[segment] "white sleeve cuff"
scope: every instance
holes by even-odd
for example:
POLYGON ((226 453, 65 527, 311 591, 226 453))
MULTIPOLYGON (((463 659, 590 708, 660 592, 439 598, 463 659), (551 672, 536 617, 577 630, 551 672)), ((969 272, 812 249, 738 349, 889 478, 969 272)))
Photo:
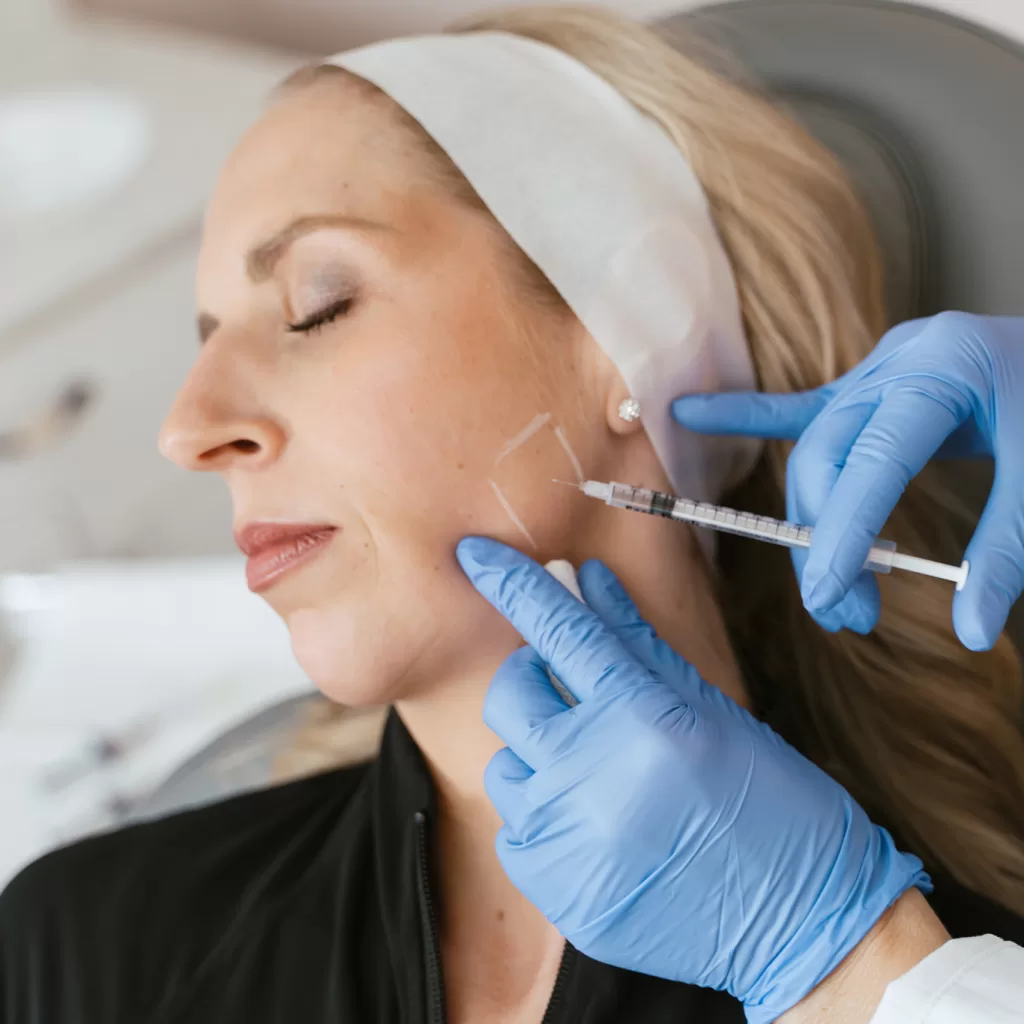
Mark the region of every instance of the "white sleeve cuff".
POLYGON ((890 983, 876 1012, 870 1024, 1018 1024, 1024 1019, 1024 948, 990 935, 950 940, 901 977, 890 983))

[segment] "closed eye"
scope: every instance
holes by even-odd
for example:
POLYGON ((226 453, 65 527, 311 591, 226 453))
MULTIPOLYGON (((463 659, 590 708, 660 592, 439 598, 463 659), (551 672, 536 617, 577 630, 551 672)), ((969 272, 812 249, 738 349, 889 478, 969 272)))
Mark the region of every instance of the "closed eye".
POLYGON ((289 332, 298 333, 311 333, 332 322, 340 316, 346 315, 354 302, 350 297, 345 299, 336 301, 296 323, 290 323, 286 326, 289 332))

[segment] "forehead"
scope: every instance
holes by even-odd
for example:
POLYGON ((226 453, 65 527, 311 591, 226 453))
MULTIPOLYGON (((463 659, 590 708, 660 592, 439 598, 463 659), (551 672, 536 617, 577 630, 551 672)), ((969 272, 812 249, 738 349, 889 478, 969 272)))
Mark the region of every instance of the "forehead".
POLYGON ((399 212, 396 208, 423 177, 422 157, 416 152, 416 139, 387 98, 356 86, 341 75, 328 75, 302 87, 284 91, 242 138, 220 174, 206 214, 203 249, 248 246, 260 235, 273 231, 295 216, 332 212, 378 220, 392 220, 399 212))

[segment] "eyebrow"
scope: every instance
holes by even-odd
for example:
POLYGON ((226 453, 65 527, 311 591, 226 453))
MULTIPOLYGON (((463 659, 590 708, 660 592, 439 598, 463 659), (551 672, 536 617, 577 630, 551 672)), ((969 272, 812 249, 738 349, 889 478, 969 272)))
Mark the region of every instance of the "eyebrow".
MULTIPOLYGON (((378 230, 393 230, 390 226, 371 219, 335 214, 321 214, 298 217, 264 241, 255 246, 247 255, 245 263, 247 276, 255 284, 262 283, 271 277, 277 264, 297 239, 316 230, 329 227, 341 227, 359 231, 378 230)), ((197 321, 200 343, 204 343, 219 326, 219 320, 207 313, 201 313, 197 321)))
POLYGON ((247 275, 253 283, 258 284, 268 279, 272 274, 277 264, 294 242, 301 237, 316 230, 327 227, 342 227, 354 230, 392 230, 389 226, 369 219, 335 214, 299 216, 269 238, 252 249, 246 259, 247 275))

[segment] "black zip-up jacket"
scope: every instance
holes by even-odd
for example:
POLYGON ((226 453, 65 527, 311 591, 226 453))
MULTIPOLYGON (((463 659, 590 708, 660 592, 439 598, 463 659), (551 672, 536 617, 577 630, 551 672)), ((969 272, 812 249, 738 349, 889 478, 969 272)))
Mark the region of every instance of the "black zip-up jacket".
MULTIPOLYGON (((21 873, 0 897, 0 1024, 443 1024, 444 988, 436 928, 437 898, 431 838, 435 797, 423 759, 397 715, 391 713, 378 759, 367 766, 339 770, 90 839, 49 854, 21 873)), ((554 1024, 741 1024, 742 1007, 727 995, 601 965, 567 946, 544 1022, 554 1024)), ((951 883, 942 882, 931 901, 953 935, 992 933, 1024 943, 1024 921, 951 883)))

